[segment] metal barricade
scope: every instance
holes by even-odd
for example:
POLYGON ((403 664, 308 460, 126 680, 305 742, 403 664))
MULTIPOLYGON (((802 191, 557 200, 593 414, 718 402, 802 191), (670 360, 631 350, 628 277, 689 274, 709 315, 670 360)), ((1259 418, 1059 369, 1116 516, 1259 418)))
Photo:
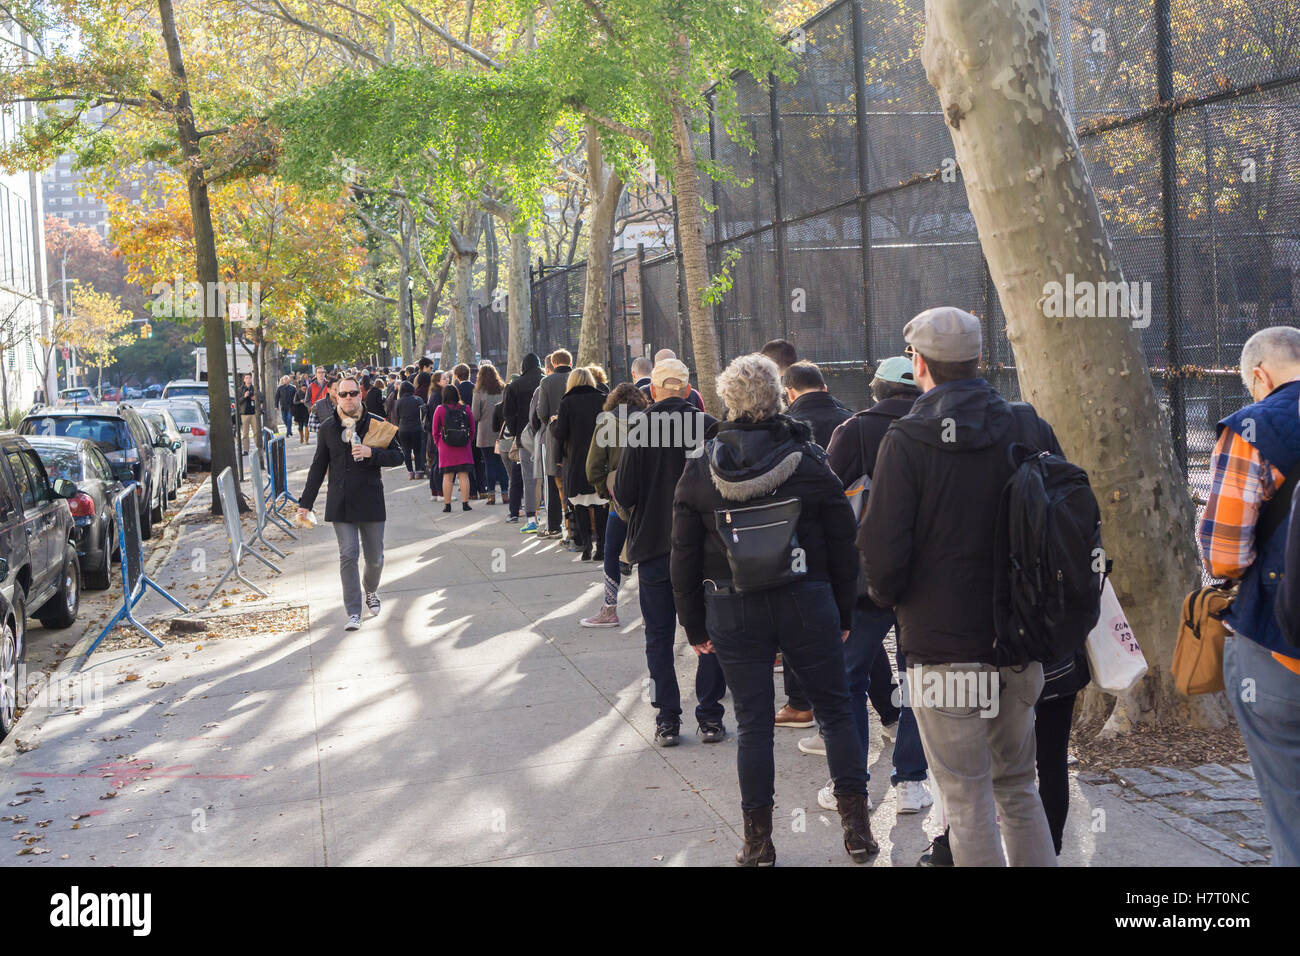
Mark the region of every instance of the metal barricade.
POLYGON ((269 508, 274 516, 284 521, 284 517, 279 510, 290 502, 297 506, 298 500, 289 492, 288 485, 286 436, 272 437, 267 441, 267 466, 270 489, 269 508))
POLYGON ((238 507, 238 494, 232 469, 228 466, 219 473, 217 482, 230 553, 231 565, 223 574, 205 601, 205 606, 225 584, 233 573, 241 582, 263 596, 270 595, 241 574, 240 565, 244 557, 250 555, 264 564, 277 574, 282 570, 268 559, 257 552, 243 539, 238 507))
POLYGON ((142 538, 139 522, 139 506, 137 500, 137 486, 134 482, 127 485, 115 498, 113 503, 117 524, 120 552, 120 563, 123 585, 123 603, 84 654, 83 660, 91 654, 123 618, 150 639, 159 648, 164 644, 142 623, 134 616, 134 608, 143 597, 147 588, 151 588, 182 611, 188 613, 189 609, 149 577, 146 572, 142 538), (129 498, 130 507, 123 506, 129 498))
MULTIPOLYGON (((288 557, 279 548, 265 539, 264 532, 271 518, 267 503, 268 490, 263 481, 260 458, 258 454, 250 457, 250 482, 256 518, 255 531, 248 543, 259 541, 279 557, 288 557)), ((291 537, 296 540, 296 535, 283 526, 277 525, 291 537)))

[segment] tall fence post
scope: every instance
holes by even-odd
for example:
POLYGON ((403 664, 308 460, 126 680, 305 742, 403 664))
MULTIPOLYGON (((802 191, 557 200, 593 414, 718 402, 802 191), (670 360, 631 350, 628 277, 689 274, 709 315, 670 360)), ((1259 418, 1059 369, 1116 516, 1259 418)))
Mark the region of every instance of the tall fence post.
POLYGON ((1167 372, 1165 384, 1169 402, 1171 434, 1177 461, 1185 474, 1187 470, 1187 445, 1184 385, 1179 337, 1181 318, 1180 285, 1178 281, 1178 237, 1177 170, 1175 120, 1169 108, 1174 100, 1173 59, 1170 8, 1170 0, 1156 0, 1157 83, 1159 100, 1162 106, 1159 122, 1162 204, 1166 313, 1165 343, 1167 372))
POLYGON ((778 308, 781 318, 782 339, 789 340, 789 312, 791 305, 786 268, 785 217, 783 198, 783 155, 780 116, 777 99, 777 80, 774 74, 769 74, 767 79, 768 87, 773 160, 772 167, 774 214, 774 234, 777 278, 778 308))
POLYGON ((871 237, 869 152, 865 49, 866 41, 861 0, 850 0, 853 41, 856 134, 857 144, 857 169, 859 192, 860 247, 862 280, 864 366, 873 364, 872 329, 871 237))

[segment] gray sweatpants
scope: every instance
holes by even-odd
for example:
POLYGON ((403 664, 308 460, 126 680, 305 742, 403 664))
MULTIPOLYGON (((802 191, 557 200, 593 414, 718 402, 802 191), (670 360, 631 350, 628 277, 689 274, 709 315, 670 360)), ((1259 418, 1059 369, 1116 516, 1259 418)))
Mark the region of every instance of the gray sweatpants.
POLYGON ((348 616, 359 616, 362 612, 363 601, 362 582, 358 573, 358 558, 363 548, 365 561, 364 580, 364 592, 369 593, 376 591, 379 583, 384 560, 383 548, 384 522, 364 522, 356 523, 334 522, 333 527, 338 543, 340 559, 340 572, 345 608, 348 616))
POLYGON ((521 442, 519 446, 521 471, 523 484, 522 489, 524 511, 526 515, 535 515, 537 508, 537 485, 534 475, 534 462, 533 455, 526 450, 521 442))
POLYGON ((951 848, 956 866, 1006 866, 1008 856, 1011 866, 1057 866, 1053 842, 1036 783, 1035 705, 1045 683, 1041 664, 1034 663, 1019 669, 972 663, 918 665, 909 662, 905 703, 910 705, 916 718, 928 766, 941 795, 949 826, 951 848), (1006 838, 1007 856, 1003 855, 1002 838, 1006 838))

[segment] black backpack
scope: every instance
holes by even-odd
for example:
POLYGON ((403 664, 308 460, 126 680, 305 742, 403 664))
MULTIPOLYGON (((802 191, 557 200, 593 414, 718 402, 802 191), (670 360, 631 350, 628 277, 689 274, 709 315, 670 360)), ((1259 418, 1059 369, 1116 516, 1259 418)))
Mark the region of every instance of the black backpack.
POLYGON ((441 432, 442 441, 448 446, 459 447, 467 446, 470 440, 468 416, 462 404, 458 404, 451 406, 447 406, 441 432))
MULTIPOLYGON (((1100 512, 1085 471, 1061 457, 1016 441, 1007 449, 1013 472, 1002 490, 995 539, 995 657, 999 667, 1056 661, 1081 649, 1099 617, 1101 592, 1109 565, 1101 549, 1100 512)), ((1026 405, 1017 405, 1017 418, 1033 411, 1026 405)))
POLYGON ((799 547, 796 530, 802 504, 798 497, 760 504, 754 503, 714 510, 716 527, 722 542, 732 576, 731 586, 741 593, 770 589, 802 579, 807 572, 806 559, 796 560, 796 551, 799 547))

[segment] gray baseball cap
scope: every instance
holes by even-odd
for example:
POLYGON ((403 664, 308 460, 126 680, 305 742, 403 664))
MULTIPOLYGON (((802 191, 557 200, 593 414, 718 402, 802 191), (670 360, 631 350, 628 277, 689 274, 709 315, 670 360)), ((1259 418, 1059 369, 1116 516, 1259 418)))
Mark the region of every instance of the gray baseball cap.
POLYGON ((938 307, 921 312, 907 323, 903 331, 905 341, 926 358, 942 362, 962 362, 980 358, 982 345, 982 333, 979 319, 969 313, 954 307, 938 307))

